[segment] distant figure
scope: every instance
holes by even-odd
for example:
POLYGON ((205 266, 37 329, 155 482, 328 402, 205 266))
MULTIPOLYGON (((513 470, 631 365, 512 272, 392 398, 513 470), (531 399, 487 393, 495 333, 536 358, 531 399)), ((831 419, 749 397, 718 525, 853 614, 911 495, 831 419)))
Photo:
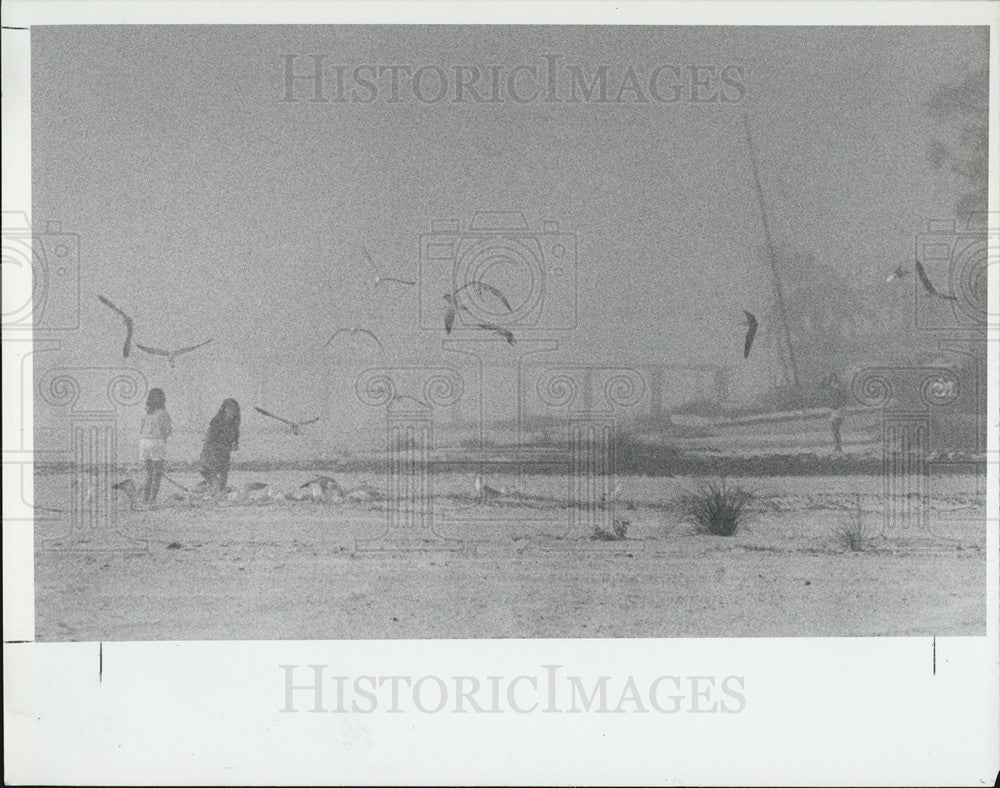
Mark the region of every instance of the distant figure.
POLYGON ((836 453, 843 454, 841 429, 845 416, 845 405, 846 395, 836 374, 832 373, 829 377, 824 380, 821 385, 827 389, 831 408, 830 415, 830 426, 836 453))
POLYGON ((840 430, 844 420, 844 412, 843 407, 832 409, 830 419, 831 427, 836 453, 841 454, 843 453, 841 434, 840 430))
POLYGON ((147 396, 146 405, 146 415, 142 418, 139 437, 140 461, 145 466, 146 476, 143 492, 143 503, 149 505, 154 503, 158 495, 162 475, 164 470, 166 442, 172 432, 171 420, 165 408, 166 400, 164 391, 159 388, 151 388, 147 396))
POLYGON ((747 330, 746 331, 744 343, 744 359, 748 358, 750 353, 753 342, 758 329, 758 321, 754 314, 746 310, 743 310, 746 317, 745 325, 747 330))
POLYGON ((202 475, 209 486, 213 486, 220 492, 226 490, 230 465, 230 453, 239 449, 240 407, 235 399, 228 398, 223 401, 218 413, 212 418, 200 458, 202 475))

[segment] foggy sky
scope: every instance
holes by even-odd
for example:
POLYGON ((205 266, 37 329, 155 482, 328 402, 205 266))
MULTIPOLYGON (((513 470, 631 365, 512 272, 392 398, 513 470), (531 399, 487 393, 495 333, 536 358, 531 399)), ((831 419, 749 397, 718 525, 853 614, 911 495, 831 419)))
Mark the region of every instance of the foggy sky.
MULTIPOLYGON (((64 339, 65 363, 120 364, 120 324, 93 297, 102 292, 135 314, 140 341, 168 348, 215 337, 197 365, 214 399, 234 377, 272 355, 321 363, 320 344, 336 326, 369 325, 385 338, 386 351, 376 358, 360 345, 333 351, 335 358, 356 353, 358 365, 455 361, 439 349, 443 332, 418 330, 416 289, 367 290, 363 243, 390 274, 416 278, 420 237, 434 217, 469 220, 475 209, 521 210, 533 229, 552 219, 578 239, 578 328, 558 335, 562 358, 602 363, 646 362, 732 364, 750 388, 772 379, 774 362, 741 365, 741 309, 765 311, 772 299, 769 273, 758 258, 763 237, 739 113, 749 114, 774 236, 872 281, 872 300, 883 308, 887 326, 905 323, 911 291, 884 287, 885 274, 908 259, 913 233, 929 219, 953 216, 957 186, 927 161, 930 127, 923 104, 932 88, 986 64, 986 36, 972 28, 905 28, 313 27, 79 27, 32 29, 33 222, 56 220, 82 237, 82 329, 64 339), (739 103, 579 104, 283 103, 283 54, 326 53, 328 63, 391 65, 540 65, 542 52, 592 71, 601 64, 646 73, 659 64, 743 65, 745 94, 739 103)), ((289 406, 319 396, 303 382, 269 398, 289 406)), ((164 365, 135 358, 154 385, 178 380, 164 365)))

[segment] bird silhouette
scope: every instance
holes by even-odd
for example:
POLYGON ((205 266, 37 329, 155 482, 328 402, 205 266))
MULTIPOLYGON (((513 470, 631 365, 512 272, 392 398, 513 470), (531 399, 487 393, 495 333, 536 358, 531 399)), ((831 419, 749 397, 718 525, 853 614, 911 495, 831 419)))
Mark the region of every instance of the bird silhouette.
POLYGON ((123 358, 127 358, 130 354, 134 323, 132 318, 108 299, 101 294, 96 297, 104 304, 123 318, 126 329, 126 336, 124 341, 123 358))
POLYGON ((744 344, 744 359, 748 358, 756 334, 758 329, 758 322, 756 317, 749 311, 743 310, 746 317, 746 325, 747 329, 744 344))
POLYGON ((416 285, 416 281, 405 280, 394 277, 384 276, 381 270, 371 257, 366 247, 361 245, 365 255, 375 274, 374 283, 374 289, 385 283, 395 283, 407 286, 411 286, 416 285))
POLYGON ((335 338, 340 335, 345 333, 352 336, 358 334, 363 334, 368 336, 382 349, 383 345, 376 335, 369 330, 359 326, 355 326, 351 328, 337 328, 334 332, 323 346, 325 348, 330 345, 335 338))
POLYGON ((128 499, 131 507, 134 509, 138 501, 138 491, 135 482, 131 478, 112 484, 111 490, 124 493, 128 499))
POLYGON ((925 290, 931 295, 945 300, 956 301, 958 300, 956 296, 939 292, 930 281, 920 260, 916 259, 916 270, 921 283, 925 290))
POLYGON ((461 292, 470 287, 474 288, 478 296, 487 293, 497 298, 509 313, 512 310, 508 300, 499 289, 487 283, 476 280, 468 282, 452 292, 442 295, 448 305, 444 317, 446 333, 450 334, 458 311, 470 312, 468 307, 461 303, 458 297, 461 292))
POLYGON ((444 318, 444 322, 446 333, 450 334, 453 326, 456 314, 459 309, 466 309, 458 303, 453 293, 450 293, 443 296, 448 305, 444 318))
MULTIPOLYGON (((344 490, 332 477, 320 475, 307 481, 300 485, 299 490, 308 490, 309 495, 315 500, 320 501, 329 499, 338 500, 344 495, 344 490)), ((300 496, 304 494, 299 493, 300 496)))
POLYGON ((515 338, 513 332, 501 326, 494 324, 484 323, 476 325, 478 328, 490 331, 504 338, 507 343, 513 345, 515 342, 515 338))
POLYGON ((263 415, 289 425, 291 429, 292 434, 297 435, 301 435, 301 427, 309 425, 318 421, 319 417, 304 421, 295 422, 276 415, 260 407, 254 406, 254 410, 263 415))
POLYGON ((901 280, 906 277, 909 276, 910 272, 902 267, 903 266, 899 266, 887 277, 886 281, 887 283, 899 280, 901 280))
POLYGON ((134 344, 141 350, 152 355, 163 356, 167 358, 169 365, 173 368, 177 359, 180 355, 185 354, 200 348, 212 342, 213 338, 198 344, 174 350, 164 350, 143 345, 137 342, 134 344))
POLYGON ((473 287, 477 295, 481 295, 487 293, 497 298, 509 313, 512 309, 508 300, 499 289, 487 283, 477 280, 471 280, 454 291, 452 295, 456 296, 467 288, 473 287))
POLYGON ((408 400, 413 403, 420 405, 424 409, 430 410, 430 406, 424 401, 412 396, 404 394, 396 394, 392 397, 391 404, 401 400, 408 400))

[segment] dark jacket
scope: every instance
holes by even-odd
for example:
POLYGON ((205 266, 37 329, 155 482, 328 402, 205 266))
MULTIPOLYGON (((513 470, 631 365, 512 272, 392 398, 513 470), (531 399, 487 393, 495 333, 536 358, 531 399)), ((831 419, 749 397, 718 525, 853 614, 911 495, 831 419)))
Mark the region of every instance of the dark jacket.
POLYGON ((201 468, 206 471, 217 471, 229 468, 231 450, 238 450, 239 434, 239 427, 227 421, 212 419, 200 457, 201 468))

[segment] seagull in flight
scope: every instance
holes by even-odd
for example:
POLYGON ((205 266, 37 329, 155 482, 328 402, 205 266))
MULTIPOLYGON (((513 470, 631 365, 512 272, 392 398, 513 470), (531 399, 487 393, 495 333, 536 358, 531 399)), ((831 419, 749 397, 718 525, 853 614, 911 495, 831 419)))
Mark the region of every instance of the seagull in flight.
POLYGON ((901 280, 910 275, 910 272, 899 265, 887 278, 885 282, 890 283, 894 281, 901 280))
POLYGON ((477 280, 472 280, 463 285, 453 292, 452 295, 456 296, 467 288, 473 287, 477 295, 482 296, 485 292, 497 298, 502 304, 508 312, 513 312, 508 300, 499 289, 487 283, 477 280))
POLYGON ((748 358, 756 334, 758 329, 758 322, 756 317, 749 311, 743 310, 746 317, 746 322, 745 324, 747 328, 744 345, 744 359, 748 358))
POLYGON ((363 334, 369 336, 377 344, 380 349, 383 349, 383 345, 376 335, 369 330, 359 326, 355 326, 351 328, 338 328, 334 332, 323 346, 325 348, 330 345, 337 336, 345 333, 352 336, 358 334, 363 334))
POLYGON ((451 293, 446 293, 443 297, 448 305, 445 314, 444 321, 446 332, 450 335, 457 312, 461 310, 468 312, 468 308, 460 302, 458 295, 468 287, 473 287, 478 295, 488 293, 498 299, 508 312, 512 312, 509 302, 500 290, 487 283, 476 280, 467 283, 451 293))
POLYGON ((477 325, 478 328, 490 331, 504 338, 507 343, 513 345, 515 342, 515 338, 513 332, 501 326, 494 324, 485 323, 477 325))
POLYGON ((214 340, 210 339, 195 345, 173 350, 164 350, 143 345, 137 342, 135 343, 138 348, 149 354, 167 357, 170 367, 174 368, 177 357, 203 347, 214 340))
POLYGON ((374 283, 374 289, 377 289, 381 284, 388 283, 395 283, 407 286, 411 286, 416 285, 416 281, 405 280, 394 277, 383 276, 381 270, 372 258, 364 245, 361 245, 365 255, 375 274, 374 283))
POLYGON ((301 435, 301 428, 319 421, 319 417, 304 421, 295 422, 276 415, 260 407, 254 406, 254 410, 263 415, 289 425, 291 429, 292 434, 297 435, 301 435))
POLYGON ((430 410, 430 406, 424 401, 412 396, 404 394, 395 394, 392 399, 390 404, 402 400, 408 400, 421 406, 425 409, 430 410))
POLYGON ((942 293, 936 289, 929 279, 923 266, 918 258, 916 261, 916 270, 921 283, 925 290, 931 295, 945 300, 956 301, 958 300, 956 296, 942 293))
POLYGON ((464 306, 458 304, 457 300, 453 294, 446 294, 442 297, 447 302, 448 306, 445 313, 444 322, 446 333, 450 334, 453 326, 456 314, 459 309, 465 310, 464 306))
POLYGON ((133 319, 108 299, 101 295, 96 297, 105 305, 122 317, 124 321, 126 330, 123 353, 123 358, 127 358, 130 354, 133 331, 133 319))

